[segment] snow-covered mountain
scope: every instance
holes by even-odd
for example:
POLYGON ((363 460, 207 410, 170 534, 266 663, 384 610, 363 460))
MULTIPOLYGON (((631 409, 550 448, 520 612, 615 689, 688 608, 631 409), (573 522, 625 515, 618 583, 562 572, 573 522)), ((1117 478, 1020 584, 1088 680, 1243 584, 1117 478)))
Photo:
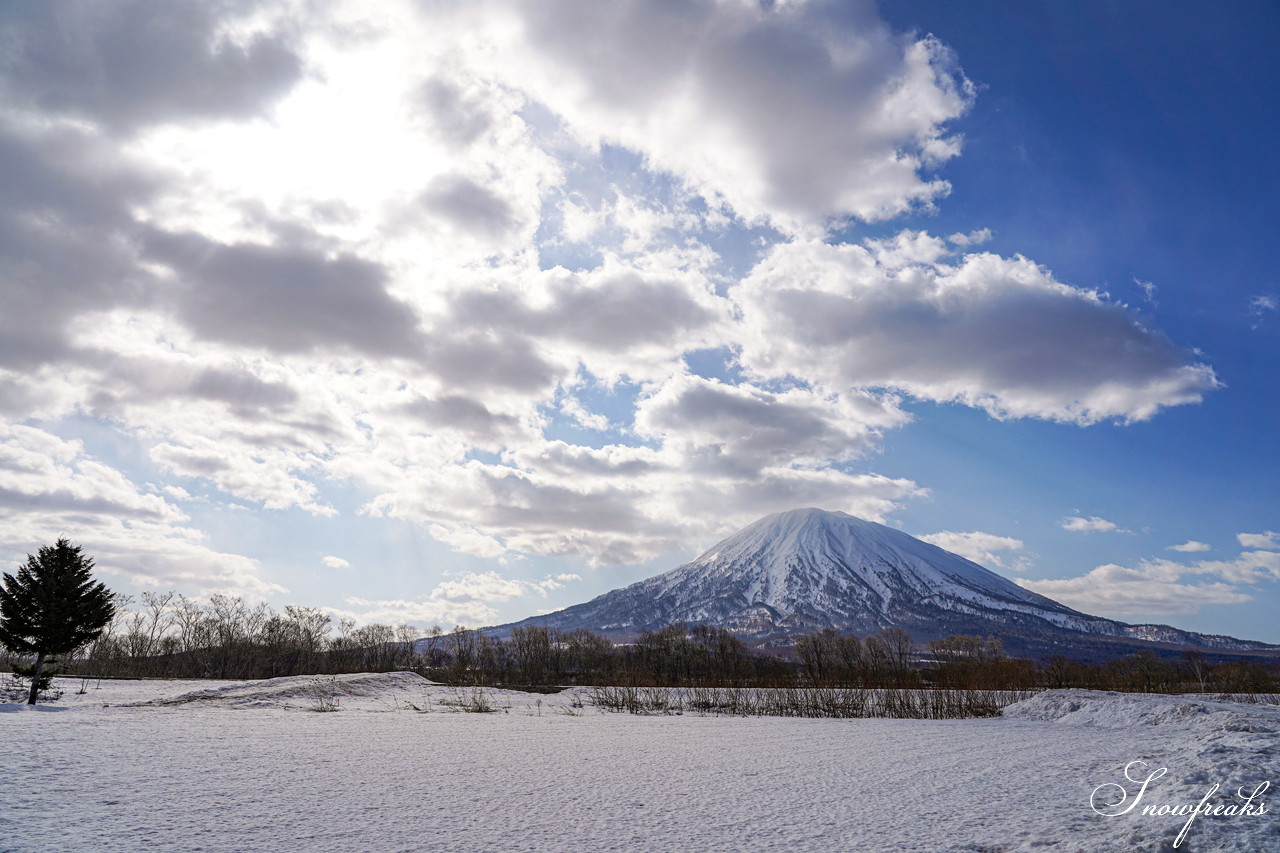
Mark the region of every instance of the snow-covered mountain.
POLYGON ((955 633, 997 634, 1016 649, 1030 644, 1041 650, 1084 636, 1140 640, 1223 649, 1267 649, 1265 644, 1186 632, 1166 626, 1134 626, 1081 613, 1029 590, 967 559, 889 527, 839 512, 799 509, 767 516, 725 539, 695 559, 668 572, 604 594, 588 602, 499 628, 539 625, 567 630, 582 628, 614 636, 632 635, 676 622, 716 625, 756 639, 800 634, 828 627, 865 634, 898 625, 920 640, 955 633))

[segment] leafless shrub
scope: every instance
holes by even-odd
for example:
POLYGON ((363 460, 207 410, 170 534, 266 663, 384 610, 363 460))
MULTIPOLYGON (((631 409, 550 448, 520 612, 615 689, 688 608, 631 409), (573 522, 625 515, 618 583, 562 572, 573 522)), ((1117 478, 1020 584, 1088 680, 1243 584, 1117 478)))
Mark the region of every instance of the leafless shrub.
POLYGON ((640 715, 663 714, 681 714, 684 710, 683 691, 677 688, 642 687, 632 686, 602 686, 593 688, 591 696, 593 705, 604 710, 621 711, 640 715))
POLYGON ((1224 693, 1207 697, 1219 701, 1227 701, 1247 704, 1270 705, 1280 705, 1280 694, 1272 693, 1224 693))
POLYGON ((456 711, 471 713, 493 713, 498 711, 509 712, 509 705, 498 705, 492 692, 479 686, 467 688, 455 687, 449 697, 439 701, 441 705, 456 711))
POLYGON ((941 690, 922 688, 891 688, 883 689, 796 687, 772 688, 721 688, 713 687, 665 688, 620 686, 594 688, 590 695, 593 706, 606 711, 640 714, 680 714, 686 711, 713 715, 824 718, 874 718, 949 719, 996 716, 1002 708, 1031 695, 1022 691, 941 690))
POLYGON ((310 700, 309 710, 317 712, 335 712, 339 710, 340 699, 338 695, 340 691, 335 676, 327 679, 321 678, 313 679, 309 688, 310 700))
MULTIPOLYGON (((429 713, 432 709, 432 701, 430 695, 424 690, 420 699, 416 701, 403 700, 403 705, 408 709, 420 713, 429 713)), ((399 702, 397 702, 397 708, 399 708, 399 702)))

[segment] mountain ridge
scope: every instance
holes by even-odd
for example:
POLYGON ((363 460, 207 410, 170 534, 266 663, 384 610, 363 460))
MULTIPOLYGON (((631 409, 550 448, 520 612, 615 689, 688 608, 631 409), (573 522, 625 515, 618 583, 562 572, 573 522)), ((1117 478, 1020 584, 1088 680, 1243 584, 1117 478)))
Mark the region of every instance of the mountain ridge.
POLYGON ((804 508, 767 515, 720 541, 699 556, 671 570, 603 594, 587 602, 491 629, 500 634, 525 625, 571 630, 581 628, 622 639, 675 622, 714 625, 759 642, 830 628, 867 635, 894 626, 906 629, 920 641, 957 633, 994 634, 1013 650, 1054 653, 1054 649, 1088 637, 1103 642, 1187 645, 1216 650, 1279 650, 1268 644, 1217 635, 1203 635, 1163 625, 1132 625, 1086 614, 1026 589, 975 562, 897 530, 841 512, 804 508))

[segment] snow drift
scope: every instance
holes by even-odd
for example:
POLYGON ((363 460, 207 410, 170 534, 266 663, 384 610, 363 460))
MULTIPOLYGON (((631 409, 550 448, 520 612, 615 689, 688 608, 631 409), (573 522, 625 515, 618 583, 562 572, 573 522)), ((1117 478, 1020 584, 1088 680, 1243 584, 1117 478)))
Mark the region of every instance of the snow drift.
POLYGON ((424 688, 436 684, 413 672, 357 673, 331 675, 301 675, 238 683, 187 692, 178 695, 153 699, 141 704, 161 706, 207 705, 288 707, 313 705, 353 699, 392 701, 420 694, 424 688))

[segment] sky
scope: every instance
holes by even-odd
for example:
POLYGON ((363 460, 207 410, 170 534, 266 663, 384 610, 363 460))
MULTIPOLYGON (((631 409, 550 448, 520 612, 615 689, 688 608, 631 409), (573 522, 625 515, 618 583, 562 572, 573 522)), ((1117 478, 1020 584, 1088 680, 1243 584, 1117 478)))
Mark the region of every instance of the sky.
POLYGON ((567 606, 678 565, 759 516, 806 505, 847 512, 916 534, 1086 613, 1280 643, 1280 394, 1280 288, 1272 259, 1280 174, 1268 148, 1280 129, 1280 12, 1274 3, 982 4, 716 0, 437 0, 361 2, 0 2, 0 543, 7 567, 62 535, 85 547, 109 587, 128 594, 165 590, 324 608, 336 618, 432 626, 496 624, 567 606))

